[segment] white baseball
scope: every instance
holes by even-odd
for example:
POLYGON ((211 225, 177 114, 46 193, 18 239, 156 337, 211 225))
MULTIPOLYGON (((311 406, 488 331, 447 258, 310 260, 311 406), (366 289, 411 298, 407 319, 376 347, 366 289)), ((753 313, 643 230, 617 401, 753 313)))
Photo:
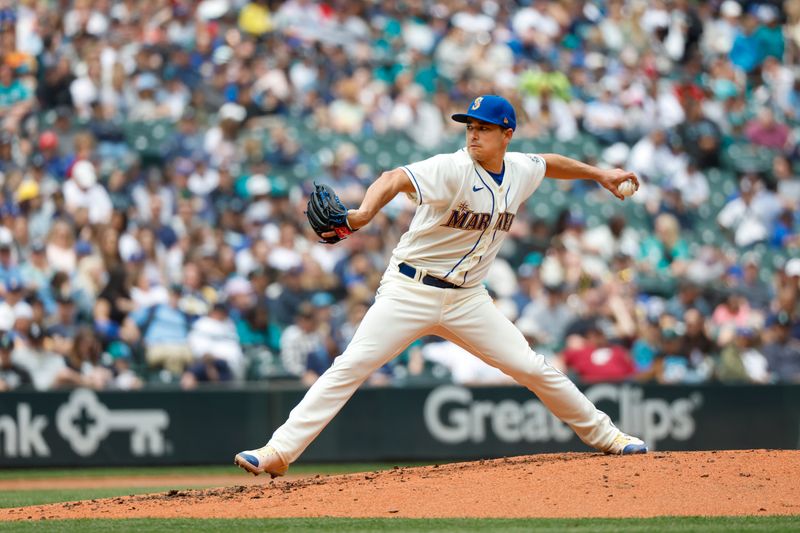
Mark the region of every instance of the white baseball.
POLYGON ((636 190, 633 180, 629 179, 624 181, 618 185, 618 192, 626 197, 631 196, 636 190))

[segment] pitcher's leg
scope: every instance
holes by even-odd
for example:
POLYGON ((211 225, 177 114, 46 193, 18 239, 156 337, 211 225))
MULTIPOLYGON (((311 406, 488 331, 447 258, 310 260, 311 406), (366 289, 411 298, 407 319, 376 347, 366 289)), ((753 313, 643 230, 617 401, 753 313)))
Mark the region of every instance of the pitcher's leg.
POLYGON ((294 462, 339 411, 356 390, 371 374, 398 354, 414 340, 424 334, 433 322, 433 316, 438 313, 438 304, 429 298, 430 288, 411 282, 395 282, 393 287, 382 287, 383 292, 366 314, 345 352, 335 359, 333 364, 310 388, 303 399, 291 412, 286 422, 274 432, 269 444, 273 446, 287 463, 294 462))
POLYGON ((619 432, 607 415, 595 407, 568 377, 550 365, 541 354, 531 350, 523 335, 496 307, 487 294, 477 294, 467 298, 445 316, 446 338, 479 357, 487 363, 499 369, 536 394, 543 404, 565 423, 569 425, 586 444, 603 451, 609 450, 619 432))

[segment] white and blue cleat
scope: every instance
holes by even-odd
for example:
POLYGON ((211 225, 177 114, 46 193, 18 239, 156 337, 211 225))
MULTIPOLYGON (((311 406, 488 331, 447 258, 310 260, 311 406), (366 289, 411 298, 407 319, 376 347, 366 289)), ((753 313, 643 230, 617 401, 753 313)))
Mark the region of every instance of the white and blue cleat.
POLYGON ((643 454, 648 452, 648 447, 641 439, 628 435, 620 431, 608 449, 604 450, 606 454, 623 455, 643 454))
POLYGON ((262 473, 267 473, 273 478, 284 475, 288 469, 288 466, 272 446, 267 445, 258 449, 239 452, 234 459, 234 464, 256 476, 262 473))

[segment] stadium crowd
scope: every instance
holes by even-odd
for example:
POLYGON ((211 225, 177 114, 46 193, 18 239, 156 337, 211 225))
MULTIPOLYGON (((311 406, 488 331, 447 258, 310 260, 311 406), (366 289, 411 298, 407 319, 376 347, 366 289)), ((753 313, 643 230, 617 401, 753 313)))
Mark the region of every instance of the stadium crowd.
MULTIPOLYGON (((800 4, 792 2, 657 0, 398 1, 154 0, 0 0, 0 390, 84 386, 102 389, 288 379, 311 383, 346 346, 369 306, 391 250, 413 217, 414 204, 398 197, 366 228, 333 248, 317 243, 302 214, 312 178, 330 184, 353 206, 383 168, 364 155, 366 141, 412 142, 412 154, 430 154, 456 144, 463 127, 448 119, 478 94, 499 93, 514 103, 520 119, 515 138, 557 147, 590 139, 598 153, 578 152, 580 159, 635 170, 644 184, 632 201, 643 216, 633 220, 613 197, 587 183, 557 184, 550 192, 612 206, 600 220, 568 207, 540 217, 532 204, 519 213, 509 238, 486 282, 501 307, 536 347, 581 382, 634 380, 667 383, 800 382, 800 149, 800 4), (718 177, 727 171, 733 179, 721 202, 718 177), (759 168, 739 165, 752 154, 769 157, 759 168), (700 239, 700 219, 713 221, 708 241, 700 239)), ((370 379, 373 385, 399 385, 423 378, 499 384, 507 379, 440 339, 422 339, 370 379)))

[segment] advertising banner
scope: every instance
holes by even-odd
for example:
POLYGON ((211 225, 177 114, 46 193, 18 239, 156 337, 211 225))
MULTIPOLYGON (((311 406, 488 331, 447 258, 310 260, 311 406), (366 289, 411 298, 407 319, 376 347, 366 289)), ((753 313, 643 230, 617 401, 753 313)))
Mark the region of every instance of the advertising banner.
MULTIPOLYGON (((305 391, 256 389, 247 390, 110 392, 100 393, 85 389, 48 393, 5 393, 0 396, 0 466, 143 465, 174 464, 227 464, 238 450, 263 445, 300 399, 305 391)), ((511 387, 470 388, 454 385, 443 385, 433 388, 375 388, 360 390, 302 456, 302 461, 387 461, 462 460, 541 453, 590 450, 527 389, 511 387)), ((599 384, 583 388, 584 393, 623 430, 643 438, 653 450, 693 450, 765 448, 800 448, 800 386, 644 386, 629 384, 599 384)))

